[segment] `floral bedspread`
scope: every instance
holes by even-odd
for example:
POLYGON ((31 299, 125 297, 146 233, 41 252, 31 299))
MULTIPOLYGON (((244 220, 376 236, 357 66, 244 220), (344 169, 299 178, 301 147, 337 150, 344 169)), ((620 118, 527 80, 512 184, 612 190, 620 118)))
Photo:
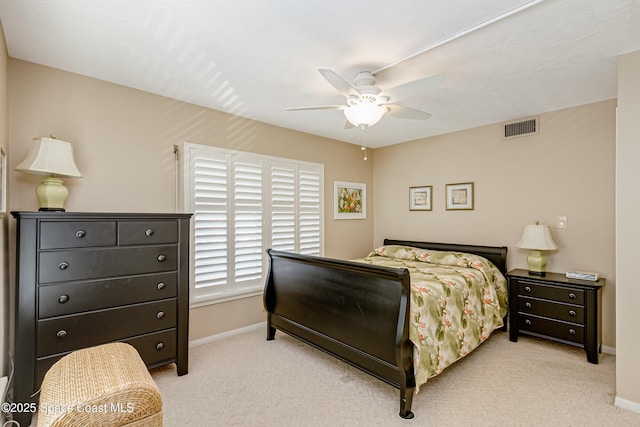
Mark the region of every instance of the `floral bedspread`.
POLYGON ((503 318, 506 314, 508 301, 507 280, 490 261, 477 255, 455 252, 447 252, 392 245, 378 247, 366 257, 355 261, 397 268, 407 268, 410 273, 412 290, 410 307, 411 315, 409 336, 414 346, 414 368, 417 390, 430 378, 437 375, 454 362, 468 354, 488 338, 492 331, 503 326, 503 318))

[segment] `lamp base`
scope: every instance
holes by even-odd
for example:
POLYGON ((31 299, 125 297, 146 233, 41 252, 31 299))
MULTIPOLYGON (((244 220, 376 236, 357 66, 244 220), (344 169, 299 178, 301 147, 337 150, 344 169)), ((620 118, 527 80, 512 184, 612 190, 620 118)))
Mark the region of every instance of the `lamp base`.
POLYGON ((44 212, 65 212, 65 209, 63 208, 52 208, 43 207, 39 208, 39 211, 44 212))
POLYGON ((64 211, 63 205, 68 195, 68 191, 64 184, 62 179, 54 176, 48 176, 43 179, 35 191, 40 202, 40 211, 64 211))
POLYGON ((544 276, 546 267, 546 258, 544 254, 539 250, 531 250, 529 254, 527 259, 529 267, 529 274, 531 275, 544 276))

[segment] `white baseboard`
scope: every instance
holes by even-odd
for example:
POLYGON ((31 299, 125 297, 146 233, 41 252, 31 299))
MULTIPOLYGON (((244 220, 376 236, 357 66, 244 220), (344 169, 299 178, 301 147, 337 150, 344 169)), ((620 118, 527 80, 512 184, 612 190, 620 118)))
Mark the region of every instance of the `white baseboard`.
POLYGON ((221 339, 236 335, 253 331, 261 328, 265 328, 265 338, 266 336, 266 321, 252 325, 213 335, 195 340, 189 342, 189 348, 195 347, 217 341, 221 339))
POLYGON ((616 396, 614 401, 614 405, 621 408, 629 410, 636 413, 640 413, 640 403, 630 401, 616 396))
POLYGON ((615 356, 616 354, 616 349, 615 347, 605 346, 604 345, 601 347, 602 353, 613 355, 615 356))

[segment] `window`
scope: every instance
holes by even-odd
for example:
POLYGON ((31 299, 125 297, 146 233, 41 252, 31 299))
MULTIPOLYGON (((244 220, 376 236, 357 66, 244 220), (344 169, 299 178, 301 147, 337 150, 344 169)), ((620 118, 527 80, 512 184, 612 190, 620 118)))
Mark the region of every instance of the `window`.
POLYGON ((323 165, 186 143, 184 147, 185 195, 185 208, 193 212, 191 299, 192 305, 260 294, 264 287, 268 266, 267 248, 323 256, 323 165))

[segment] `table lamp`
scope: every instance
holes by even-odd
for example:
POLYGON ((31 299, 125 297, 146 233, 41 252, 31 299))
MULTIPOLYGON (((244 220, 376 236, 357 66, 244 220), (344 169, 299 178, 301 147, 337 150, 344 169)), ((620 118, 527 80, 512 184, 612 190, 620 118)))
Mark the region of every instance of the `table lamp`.
POLYGON ((522 237, 516 246, 525 249, 531 249, 527 259, 529 267, 529 275, 545 276, 546 258, 542 251, 554 250, 558 248, 551 236, 548 226, 540 224, 537 220, 535 225, 527 225, 524 230, 522 237))
POLYGON ((83 177, 75 164, 72 145, 68 142, 56 139, 53 135, 51 137, 35 138, 37 142, 31 149, 26 158, 17 166, 16 170, 35 174, 46 175, 35 191, 40 202, 40 211, 64 211, 64 202, 68 195, 68 191, 60 177, 83 177))

